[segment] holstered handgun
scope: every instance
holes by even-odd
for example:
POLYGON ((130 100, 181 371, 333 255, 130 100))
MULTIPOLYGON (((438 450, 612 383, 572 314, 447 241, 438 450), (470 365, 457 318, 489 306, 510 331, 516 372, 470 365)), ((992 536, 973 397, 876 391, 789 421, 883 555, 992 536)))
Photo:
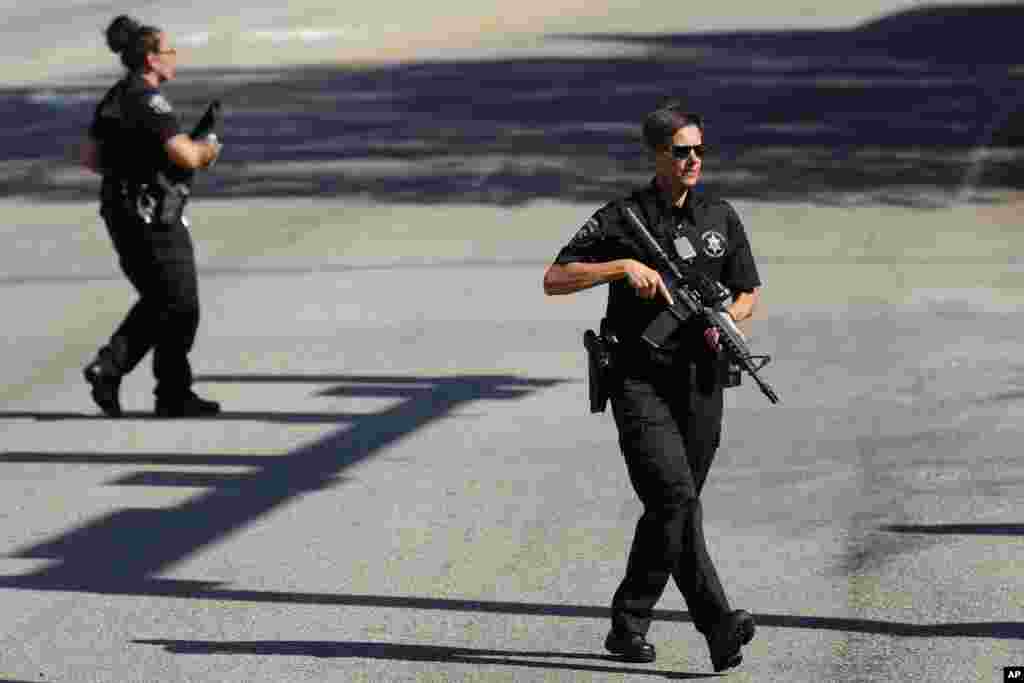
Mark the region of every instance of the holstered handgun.
POLYGON ((156 183, 159 188, 159 196, 157 204, 157 215, 160 223, 166 226, 176 225, 182 218, 190 192, 189 186, 182 182, 172 182, 163 172, 157 172, 156 177, 156 183))
POLYGON ((190 192, 188 186, 183 183, 172 182, 163 172, 157 172, 153 178, 153 182, 139 184, 134 190, 133 208, 139 219, 148 225, 155 223, 159 226, 169 227, 177 224, 182 218, 190 192))
POLYGON ((132 200, 128 204, 142 222, 148 225, 152 225, 159 201, 157 196, 151 191, 148 184, 140 184, 135 191, 132 200))
POLYGON ((584 332, 583 341, 587 353, 588 365, 588 388, 590 409, 590 413, 597 413, 604 412, 609 398, 614 362, 613 347, 617 340, 608 330, 606 326, 606 320, 601 320, 600 335, 589 329, 584 332))

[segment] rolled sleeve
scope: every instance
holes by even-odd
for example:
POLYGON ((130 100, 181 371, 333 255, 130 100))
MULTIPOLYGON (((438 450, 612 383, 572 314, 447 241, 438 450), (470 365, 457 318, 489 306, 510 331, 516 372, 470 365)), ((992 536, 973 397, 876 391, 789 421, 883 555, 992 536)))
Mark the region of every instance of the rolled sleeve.
POLYGON ((594 214, 576 231, 569 241, 557 254, 554 263, 560 265, 576 262, 589 263, 598 263, 610 261, 620 257, 618 245, 613 223, 610 219, 608 208, 606 206, 594 214))

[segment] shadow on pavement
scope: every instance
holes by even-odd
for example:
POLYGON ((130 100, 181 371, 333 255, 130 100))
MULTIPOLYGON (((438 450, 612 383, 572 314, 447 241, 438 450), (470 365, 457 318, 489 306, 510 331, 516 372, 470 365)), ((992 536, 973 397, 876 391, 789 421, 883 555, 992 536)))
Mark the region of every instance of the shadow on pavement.
POLYGON ((1024 390, 1016 390, 1014 391, 998 393, 981 400, 975 402, 979 404, 983 405, 1007 402, 1018 402, 1024 400, 1024 390))
POLYGON ((655 676, 678 680, 682 680, 719 677, 712 674, 695 674, 648 669, 634 666, 629 667, 547 661, 537 661, 552 659, 619 661, 608 655, 533 651, 496 650, 412 644, 399 644, 380 642, 322 641, 247 641, 233 642, 166 640, 135 640, 134 643, 161 646, 172 654, 211 655, 307 656, 305 657, 398 660, 413 662, 435 662, 464 664, 512 666, 553 670, 622 674, 634 676, 655 676))
POLYGON ((334 376, 225 376, 196 378, 201 382, 270 381, 327 384, 331 396, 395 398, 394 405, 377 413, 333 416, 329 421, 346 418, 350 424, 309 445, 278 457, 179 455, 151 455, 0 453, 0 463, 75 462, 98 464, 157 463, 191 465, 242 465, 252 468, 242 473, 144 472, 118 479, 114 485, 206 486, 209 490, 168 509, 121 509, 47 541, 14 552, 10 557, 53 559, 52 563, 33 573, 2 579, 0 587, 119 593, 127 586, 147 585, 148 578, 248 524, 298 495, 339 484, 344 469, 374 456, 385 447, 441 419, 463 406, 481 400, 516 400, 563 381, 498 375, 431 377, 338 375, 334 376))
MULTIPOLYGON (((248 412, 226 411, 214 416, 197 418, 204 421, 255 421, 288 424, 298 424, 302 423, 321 424, 348 422, 355 420, 360 415, 354 414, 327 412, 307 412, 301 413, 254 411, 248 412)), ((149 420, 166 422, 168 418, 156 417, 153 412, 141 411, 125 411, 120 418, 110 418, 98 413, 68 412, 0 411, 0 420, 7 419, 32 420, 42 422, 80 420, 127 420, 144 421, 149 420)), ((9 453, 2 456, 4 461, 9 461, 9 453)), ((20 456, 26 457, 27 453, 20 456)))
MULTIPOLYGON (((325 273, 354 273, 363 271, 400 270, 428 270, 436 267, 436 262, 426 258, 420 262, 390 262, 359 264, 314 264, 302 266, 206 266, 199 268, 198 273, 202 278, 264 276, 286 276, 325 273)), ((122 282, 124 277, 122 273, 100 272, 79 272, 74 273, 16 274, 0 274, 0 287, 42 284, 67 284, 106 281, 122 282)), ((444 268, 464 267, 469 268, 485 267, 489 269, 526 267, 543 267, 547 263, 542 260, 514 259, 467 258, 456 260, 445 260, 444 268)), ((957 260, 958 265, 963 260, 957 260)))
MULTIPOLYGON (((156 575, 230 533, 240 531, 257 518, 297 496, 343 482, 346 468, 376 455, 381 449, 477 400, 517 400, 566 380, 495 375, 430 377, 372 375, 200 375, 197 382, 319 384, 318 395, 396 398, 394 405, 378 413, 322 415, 328 423, 342 420, 351 422, 317 442, 280 456, 154 453, 60 453, 0 452, 0 464, 46 463, 108 465, 241 466, 249 469, 241 473, 141 472, 120 476, 112 485, 204 486, 209 490, 168 509, 121 509, 49 540, 15 551, 11 557, 44 559, 52 562, 30 573, 0 577, 0 589, 50 591, 110 595, 169 597, 183 599, 509 614, 607 620, 607 607, 418 597, 286 592, 232 589, 215 582, 162 579, 156 575)), ((758 623, 764 627, 825 630, 907 637, 954 637, 1024 640, 1024 624, 1009 622, 917 624, 855 618, 757 614, 758 623)), ((895 525, 888 530, 912 533, 1020 533, 1020 525, 940 525, 931 527, 895 525)), ((687 611, 656 611, 657 620, 690 622, 687 611)), ((285 421, 296 418, 295 414, 270 413, 264 416, 285 421)), ((448 656, 451 650, 415 650, 424 655, 440 652, 448 656)))
POLYGON ((898 533, 934 535, 995 535, 1024 536, 1024 524, 975 524, 965 523, 960 524, 908 525, 890 525, 881 527, 883 531, 898 533))
MULTIPOLYGON (((674 35, 550 36, 558 56, 421 62, 374 68, 348 66, 184 71, 166 90, 189 126, 213 96, 224 101, 226 149, 220 164, 197 181, 197 195, 235 197, 360 196, 389 201, 424 203, 459 202, 512 205, 545 198, 601 203, 648 179, 650 164, 640 144, 639 121, 666 96, 681 96, 708 118, 705 187, 732 199, 764 199, 832 204, 883 203, 922 207, 944 205, 954 198, 991 201, 984 188, 1024 189, 1024 102, 1018 37, 1024 30, 1024 5, 930 7, 902 12, 844 30, 756 31, 674 35)), ((0 91, 0 195, 92 200, 99 180, 68 165, 66 149, 81 139, 102 89, 87 87, 0 91)))
MULTIPOLYGON (((607 606, 599 606, 403 596, 387 596, 263 591, 221 588, 219 583, 152 578, 129 582, 113 581, 92 585, 88 580, 65 576, 58 578, 38 574, 18 577, 0 577, 0 588, 88 593, 107 595, 139 596, 270 604, 287 604, 388 609, 465 612, 528 616, 607 620, 609 614, 607 606)), ((1024 622, 969 622, 934 624, 919 624, 855 618, 799 616, 758 613, 754 615, 759 627, 816 630, 923 638, 984 638, 1004 640, 1024 640, 1024 622)), ((654 620, 670 622, 693 622, 687 611, 655 610, 654 620)))

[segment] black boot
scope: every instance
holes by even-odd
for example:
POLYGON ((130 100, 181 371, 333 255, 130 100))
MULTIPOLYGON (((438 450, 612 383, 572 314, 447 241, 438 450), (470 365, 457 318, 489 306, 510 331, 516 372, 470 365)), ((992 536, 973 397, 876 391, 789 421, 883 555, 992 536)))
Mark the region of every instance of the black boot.
POLYGON ((754 636, 755 628, 754 618, 750 613, 743 610, 736 610, 725 616, 706 636, 714 669, 717 672, 737 666, 742 662, 741 646, 750 642, 754 636))
POLYGON ((158 396, 156 400, 155 413, 158 417, 176 418, 207 417, 214 416, 220 413, 221 408, 219 403, 201 398, 194 393, 190 391, 181 396, 172 397, 158 396))
POLYGON ((606 650, 622 658, 623 661, 642 663, 654 662, 656 658, 656 652, 654 646, 647 641, 644 635, 635 633, 621 632, 612 629, 606 637, 605 646, 606 650))
POLYGON ((119 394, 122 376, 106 353, 101 352, 97 357, 83 369, 83 377, 92 385, 91 396, 98 407, 109 417, 122 417, 122 411, 119 394))

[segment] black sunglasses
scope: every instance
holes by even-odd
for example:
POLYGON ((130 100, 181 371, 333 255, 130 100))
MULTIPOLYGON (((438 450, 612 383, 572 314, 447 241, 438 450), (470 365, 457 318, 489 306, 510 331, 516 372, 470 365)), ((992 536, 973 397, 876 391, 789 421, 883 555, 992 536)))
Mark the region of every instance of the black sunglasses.
POLYGON ((706 148, 703 143, 696 145, 671 145, 671 153, 672 157, 678 160, 685 160, 689 158, 691 151, 695 154, 697 158, 703 158, 705 154, 706 148))

